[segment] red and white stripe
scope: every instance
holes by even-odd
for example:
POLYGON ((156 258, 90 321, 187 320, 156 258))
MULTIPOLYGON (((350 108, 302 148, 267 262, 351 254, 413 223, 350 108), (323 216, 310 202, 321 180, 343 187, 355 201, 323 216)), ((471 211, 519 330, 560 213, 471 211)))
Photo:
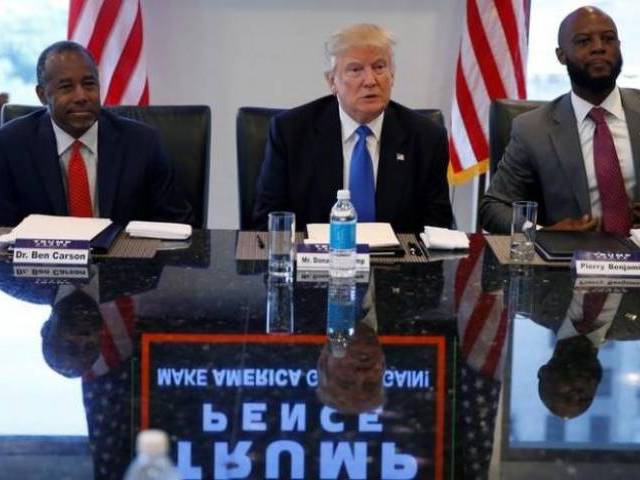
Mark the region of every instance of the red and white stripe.
POLYGON ((457 323, 460 340, 460 348, 463 361, 473 369, 483 374, 497 379, 501 379, 508 325, 508 314, 502 290, 486 292, 482 288, 482 276, 484 249, 482 238, 471 239, 470 255, 460 261, 457 268, 454 289, 457 323))
POLYGON ((144 51, 142 10, 139 0, 70 0, 68 27, 68 38, 86 47, 92 53, 99 67, 101 90, 101 100, 104 105, 149 105, 149 92, 146 60, 144 51))
POLYGON ((527 51, 527 21, 529 9, 529 0, 467 0, 463 33, 455 73, 451 121, 449 180, 454 184, 460 184, 488 170, 489 146, 488 120, 491 101, 498 98, 526 98, 525 78, 527 51))
POLYGON ((99 337, 100 345, 100 354, 90 370, 84 376, 84 381, 89 381, 107 373, 118 366, 133 354, 133 339, 136 316, 136 309, 135 298, 130 296, 118 297, 115 301, 100 304, 99 308, 103 322, 99 337))

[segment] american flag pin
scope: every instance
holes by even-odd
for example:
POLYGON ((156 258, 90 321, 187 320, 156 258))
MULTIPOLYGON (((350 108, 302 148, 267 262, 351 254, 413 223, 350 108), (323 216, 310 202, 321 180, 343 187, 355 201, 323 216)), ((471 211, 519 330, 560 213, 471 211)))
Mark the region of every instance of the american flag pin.
POLYGON ((403 153, 396 153, 396 160, 399 161, 404 161, 405 159, 405 157, 403 153))

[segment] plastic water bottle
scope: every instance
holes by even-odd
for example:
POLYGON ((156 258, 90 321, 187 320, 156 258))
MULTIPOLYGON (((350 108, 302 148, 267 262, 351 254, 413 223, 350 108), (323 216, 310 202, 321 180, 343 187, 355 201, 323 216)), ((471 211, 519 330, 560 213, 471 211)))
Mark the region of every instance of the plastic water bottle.
POLYGON ((154 429, 141 431, 138 435, 136 443, 136 449, 137 455, 125 473, 124 480, 180 480, 181 476, 168 455, 169 445, 168 437, 166 433, 160 430, 155 430, 154 429))
POLYGON ((330 214, 330 240, 329 244, 330 256, 330 277, 347 277, 355 275, 356 257, 356 233, 357 213, 350 200, 350 194, 349 190, 339 190, 337 193, 337 202, 333 207, 330 214))
POLYGON ((356 317, 356 286, 354 277, 334 277, 329 279, 328 292, 327 325, 327 334, 329 342, 330 351, 333 356, 337 358, 344 357, 354 332, 356 317))

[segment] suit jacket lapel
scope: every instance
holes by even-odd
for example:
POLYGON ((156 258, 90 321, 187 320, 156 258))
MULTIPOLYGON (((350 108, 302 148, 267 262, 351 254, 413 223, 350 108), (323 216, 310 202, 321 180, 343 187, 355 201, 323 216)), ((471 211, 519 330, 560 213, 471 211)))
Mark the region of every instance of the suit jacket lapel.
POLYGON ((57 144, 51 123, 50 115, 46 114, 40 117, 37 129, 37 140, 30 148, 33 160, 40 175, 45 188, 46 193, 50 200, 53 207, 54 214, 59 215, 68 215, 66 197, 62 177, 59 158, 57 151, 57 144))
POLYGON ((629 133, 629 137, 631 145, 636 181, 634 196, 634 201, 640 201, 640 176, 640 100, 637 95, 632 92, 625 89, 620 89, 621 96, 629 133))
POLYGON ((310 152, 312 156, 312 167, 309 172, 313 175, 310 182, 315 185, 320 195, 318 206, 320 211, 324 212, 335 203, 337 189, 343 189, 343 161, 341 128, 338 110, 338 103, 335 99, 318 117, 316 124, 316 131, 317 139, 314 143, 315 147, 310 147, 310 152))
POLYGON ((97 179, 100 216, 107 218, 111 216, 117 192, 121 171, 124 166, 124 159, 122 153, 122 142, 118 141, 119 134, 110 117, 102 112, 99 119, 98 136, 98 156, 97 179))
POLYGON ((560 165, 569 181, 581 210, 585 212, 591 212, 588 184, 576 121, 569 94, 562 96, 552 113, 554 122, 552 126, 550 134, 560 165))
POLYGON ((415 159, 405 157, 411 153, 403 150, 406 134, 401 127, 392 104, 385 111, 380 141, 380 153, 376 185, 376 218, 380 221, 397 217, 397 211, 402 203, 402 199, 409 173, 411 170, 410 165, 415 159), (402 154, 402 160, 397 156, 402 154))

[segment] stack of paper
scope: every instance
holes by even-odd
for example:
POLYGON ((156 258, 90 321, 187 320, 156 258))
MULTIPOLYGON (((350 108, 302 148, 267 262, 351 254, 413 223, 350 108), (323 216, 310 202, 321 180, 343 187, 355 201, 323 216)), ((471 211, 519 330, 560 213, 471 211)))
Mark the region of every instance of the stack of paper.
MULTIPOLYGON (((389 223, 356 223, 356 244, 368 244, 371 249, 377 248, 396 247, 400 245, 398 239, 389 223)), ((305 239, 305 243, 318 243, 325 244, 329 243, 329 224, 307 224, 308 239, 305 239)))
POLYGON ((22 239, 51 239, 74 240, 84 240, 89 241, 95 237, 112 223, 111 219, 99 218, 85 218, 32 214, 27 217, 9 233, 4 235, 0 236, 0 242, 7 243, 14 243, 17 238, 22 239))
POLYGON ((430 249, 443 249, 447 250, 458 249, 465 249, 469 248, 469 239, 465 232, 436 227, 430 227, 428 226, 424 228, 424 232, 420 235, 426 247, 430 249))

